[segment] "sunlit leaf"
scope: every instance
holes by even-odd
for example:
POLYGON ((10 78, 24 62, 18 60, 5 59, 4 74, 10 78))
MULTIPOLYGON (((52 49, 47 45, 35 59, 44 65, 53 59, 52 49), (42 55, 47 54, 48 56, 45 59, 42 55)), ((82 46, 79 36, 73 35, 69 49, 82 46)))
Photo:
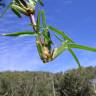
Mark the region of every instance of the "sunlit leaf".
POLYGON ((38 35, 36 38, 36 44, 38 52, 41 58, 42 58, 42 47, 39 40, 40 38, 38 35))
POLYGON ((55 36, 60 42, 64 42, 63 41, 56 33, 55 36))
POLYGON ((40 30, 40 26, 42 26, 42 29, 46 29, 47 25, 46 27, 46 18, 43 10, 40 10, 38 13, 37 20, 36 25, 37 23, 37 30, 39 31, 40 30), (41 24, 40 19, 41 21, 41 16, 42 18, 42 25, 39 24, 41 24))
MULTIPOLYGON (((51 40, 50 39, 48 36, 48 35, 45 34, 45 32, 42 32, 42 34, 47 41, 51 40)), ((46 31, 46 33, 47 33, 47 32, 46 31)))
POLYGON ((40 29, 39 27, 40 25, 40 21, 41 11, 38 12, 37 20, 36 25, 37 23, 37 31, 41 30, 40 29))
POLYGON ((67 49, 68 49, 67 43, 68 43, 66 40, 65 43, 64 41, 60 47, 55 49, 53 53, 53 59, 60 55, 62 53, 67 49))
POLYGON ((50 32, 48 30, 44 30, 44 32, 42 32, 44 38, 44 42, 47 46, 50 51, 51 49, 51 44, 53 44, 52 40, 51 39, 50 32))
POLYGON ((27 11, 23 8, 17 5, 13 4, 12 3, 12 8, 18 9, 17 10, 25 15, 28 15, 27 11))
POLYGON ((68 41, 72 42, 74 41, 70 38, 63 32, 51 26, 48 26, 49 29, 53 31, 62 36, 65 40, 70 40, 68 41))
POLYGON ((37 18, 37 30, 41 29, 40 28, 40 20, 42 15, 42 20, 43 30, 42 35, 44 36, 44 40, 45 44, 48 44, 48 47, 50 50, 52 42, 51 40, 50 33, 49 33, 47 28, 46 27, 46 19, 44 13, 44 11, 39 11, 37 18))
POLYGON ((46 26, 46 19, 45 15, 44 10, 41 11, 42 17, 42 24, 45 29, 46 26))
POLYGON ((79 68, 81 68, 80 62, 79 61, 77 57, 71 48, 68 48, 69 52, 70 52, 77 63, 79 68))
POLYGON ((22 36, 34 36, 38 35, 34 32, 27 31, 25 32, 19 32, 6 34, 1 34, 4 36, 11 36, 15 37, 22 36))
POLYGON ((20 18, 21 18, 21 14, 20 13, 16 8, 12 7, 11 8, 15 15, 16 15, 20 18))
POLYGON ((37 49, 40 56, 41 58, 42 56, 42 48, 40 44, 35 44, 37 45, 37 49))
POLYGON ((71 48, 75 48, 84 50, 96 52, 96 48, 94 48, 90 47, 77 44, 73 43, 74 44, 68 44, 68 47, 71 48))
POLYGON ((29 6, 30 4, 32 8, 36 8, 35 7, 37 3, 37 1, 35 0, 29 0, 29 6))

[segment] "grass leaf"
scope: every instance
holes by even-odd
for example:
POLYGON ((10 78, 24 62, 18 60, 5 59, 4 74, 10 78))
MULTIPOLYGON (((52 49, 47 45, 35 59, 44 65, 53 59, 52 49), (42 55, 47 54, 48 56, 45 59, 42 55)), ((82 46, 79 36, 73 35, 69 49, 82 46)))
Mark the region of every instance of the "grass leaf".
POLYGON ((64 41, 60 47, 55 49, 53 53, 53 59, 60 55, 62 53, 67 49, 68 49, 67 42, 65 40, 65 43, 64 41))
POLYGON ((79 68, 81 68, 80 62, 79 61, 77 57, 71 48, 68 48, 69 52, 70 52, 77 63, 79 68))
POLYGON ((21 18, 21 14, 20 13, 16 8, 12 7, 11 8, 14 14, 20 18, 21 18))
POLYGON ((60 42, 64 42, 63 41, 56 33, 55 36, 60 42))
POLYGON ((46 28, 46 18, 43 10, 41 10, 38 12, 37 21, 37 30, 41 29, 39 28, 40 26, 40 21, 42 15, 42 24, 43 28, 46 28))
POLYGON ((41 11, 39 11, 38 14, 36 23, 37 27, 37 31, 39 31, 40 27, 39 29, 40 23, 40 21, 41 11))
POLYGON ((42 51, 42 47, 39 40, 40 38, 39 34, 36 38, 36 44, 39 55, 42 60, 42 54, 43 56, 42 51))
POLYGON ((22 36, 34 36, 38 35, 34 32, 27 31, 25 32, 19 32, 6 34, 1 34, 4 36, 11 36, 15 37, 22 36))
POLYGON ((94 48, 90 47, 77 44, 73 43, 74 44, 68 44, 69 48, 75 48, 84 50, 96 52, 96 48, 94 48))
POLYGON ((45 15, 44 10, 41 11, 42 17, 42 24, 45 29, 46 26, 46 19, 45 15))
POLYGON ((23 8, 17 5, 13 4, 12 3, 12 8, 18 9, 17 10, 25 15, 28 15, 27 11, 23 8))
POLYGON ((51 26, 48 26, 49 29, 55 32, 60 35, 65 39, 63 40, 70 40, 68 41, 72 42, 74 41, 70 38, 63 32, 51 26))
POLYGON ((39 4, 42 6, 44 6, 44 4, 42 0, 38 0, 39 4))

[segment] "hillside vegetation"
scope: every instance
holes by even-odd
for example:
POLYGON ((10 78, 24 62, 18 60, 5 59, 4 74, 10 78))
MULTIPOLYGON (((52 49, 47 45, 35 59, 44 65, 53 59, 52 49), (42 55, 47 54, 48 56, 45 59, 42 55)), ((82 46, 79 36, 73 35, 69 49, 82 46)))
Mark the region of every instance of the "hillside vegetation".
POLYGON ((0 72, 0 96, 96 96, 94 87, 92 86, 96 84, 94 83, 92 83, 93 78, 95 81, 96 73, 96 66, 95 68, 91 67, 87 67, 89 68, 82 68, 82 70, 71 70, 64 73, 58 73, 52 74, 54 73, 40 72, 8 72, 10 71, 4 72, 0 72))

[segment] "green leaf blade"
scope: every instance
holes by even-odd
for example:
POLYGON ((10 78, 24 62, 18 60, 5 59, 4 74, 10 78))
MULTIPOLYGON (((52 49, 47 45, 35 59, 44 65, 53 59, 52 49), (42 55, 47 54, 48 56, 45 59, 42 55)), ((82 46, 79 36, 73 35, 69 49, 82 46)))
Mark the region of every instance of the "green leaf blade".
POLYGON ((77 44, 73 43, 74 44, 69 44, 67 45, 71 48, 75 48, 85 50, 89 51, 96 52, 96 48, 94 48, 90 47, 77 44))
POLYGON ((68 49, 67 42, 66 41, 64 42, 63 43, 60 47, 55 49, 53 53, 53 59, 55 59, 57 57, 67 49, 68 49))
POLYGON ((37 49, 40 57, 42 58, 42 48, 40 44, 38 43, 36 43, 37 49))
POLYGON ((69 51, 77 63, 79 68, 81 68, 80 62, 79 61, 77 57, 71 48, 68 48, 69 51))
POLYGON ((65 40, 70 40, 68 41, 72 42, 74 41, 70 38, 63 32, 51 26, 48 26, 49 29, 62 36, 65 40))
POLYGON ((27 11, 23 8, 20 6, 13 4, 12 3, 12 8, 14 8, 18 10, 20 12, 25 15, 28 15, 27 11))
POLYGON ((38 13, 37 18, 37 22, 36 20, 37 26, 37 30, 41 29, 39 28, 41 23, 40 20, 42 16, 42 24, 43 28, 46 28, 46 18, 43 10, 40 10, 38 13))
POLYGON ((42 0, 38 0, 39 4, 42 6, 44 6, 44 4, 42 0))
POLYGON ((20 19, 21 17, 21 15, 19 11, 13 7, 12 9, 11 7, 11 9, 15 15, 19 17, 20 19))
POLYGON ((36 41, 37 50, 41 59, 42 59, 42 54, 43 56, 42 51, 42 44, 41 46, 39 39, 40 41, 40 36, 38 35, 37 34, 36 41))
POLYGON ((13 2, 15 5, 15 3, 19 5, 20 5, 20 1, 18 0, 14 0, 13 2))
POLYGON ((40 25, 40 21, 41 11, 39 11, 37 17, 36 26, 37 24, 37 31, 41 30, 40 29, 39 27, 40 25))
POLYGON ((63 41, 56 33, 55 36, 60 42, 64 42, 63 41))
POLYGON ((46 27, 46 19, 45 15, 44 10, 41 11, 42 17, 42 24, 45 29, 46 27))
POLYGON ((1 34, 4 36, 9 36, 13 37, 26 36, 34 36, 38 35, 34 32, 28 31, 24 32, 19 32, 6 34, 1 34))

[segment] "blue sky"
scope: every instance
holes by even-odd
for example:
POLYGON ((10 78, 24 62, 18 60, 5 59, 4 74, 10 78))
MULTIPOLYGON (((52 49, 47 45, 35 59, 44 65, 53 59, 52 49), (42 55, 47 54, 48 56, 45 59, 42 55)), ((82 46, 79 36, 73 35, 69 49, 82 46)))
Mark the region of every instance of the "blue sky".
MULTIPOLYGON (((80 44, 89 46, 96 47, 96 0, 43 0, 45 4, 44 8, 47 20, 47 23, 61 30, 62 30, 76 42, 80 44)), ((77 64, 74 60, 72 56, 67 51, 63 53, 57 58, 53 61, 46 64, 43 64, 38 55, 35 43, 35 38, 30 37, 26 37, 16 38, 0 36, 0 71, 7 71, 5 70, 18 71, 42 71, 59 72, 68 70, 73 68, 77 68, 77 64)), ((9 10, 6 14, 1 20, 0 18, 0 31, 1 35, 3 33, 17 32, 20 31, 31 30, 32 28, 26 25, 30 22, 28 18, 27 17, 23 17, 22 19, 17 18, 13 13, 9 10)), ((74 50, 81 63, 82 66, 96 66, 96 53, 80 50, 74 50)), ((5 1, 8 5, 8 2, 11 0, 5 0, 5 1)), ((2 9, 0 9, 0 12, 2 12, 2 9)))

